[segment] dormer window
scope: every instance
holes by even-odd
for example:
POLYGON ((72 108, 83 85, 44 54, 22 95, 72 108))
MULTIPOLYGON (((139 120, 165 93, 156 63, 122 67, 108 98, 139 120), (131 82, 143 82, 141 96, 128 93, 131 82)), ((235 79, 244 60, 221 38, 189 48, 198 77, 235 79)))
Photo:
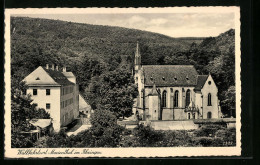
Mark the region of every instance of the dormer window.
POLYGON ((150 80, 153 81, 153 77, 150 77, 150 80))
POLYGON ((165 80, 165 77, 162 77, 162 80, 165 80))
POLYGON ((38 78, 37 76, 36 80, 40 80, 39 76, 38 78))
POLYGON ((188 74, 186 77, 186 80, 189 80, 188 74))
POLYGON ((177 81, 177 77, 175 76, 174 75, 174 80, 177 81))

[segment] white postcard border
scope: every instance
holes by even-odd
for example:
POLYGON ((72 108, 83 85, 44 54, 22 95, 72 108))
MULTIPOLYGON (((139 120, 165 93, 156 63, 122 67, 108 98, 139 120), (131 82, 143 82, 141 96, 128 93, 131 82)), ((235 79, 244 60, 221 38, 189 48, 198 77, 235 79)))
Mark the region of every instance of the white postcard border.
POLYGON ((52 158, 63 157, 126 157, 174 157, 181 156, 179 157, 202 156, 237 156, 241 155, 241 82, 240 75, 241 71, 240 32, 240 8, 233 6, 231 7, 178 7, 156 8, 48 8, 34 9, 30 8, 24 9, 5 9, 5 62, 4 66, 5 70, 4 76, 5 84, 5 103, 4 108, 5 110, 4 119, 5 129, 4 127, 5 139, 5 158, 41 158, 48 157, 52 158), (236 146, 232 147, 166 147, 144 148, 47 148, 20 148, 11 148, 11 92, 11 81, 10 77, 11 73, 10 45, 10 16, 13 14, 44 14, 76 14, 99 13, 107 13, 105 14, 116 13, 217 13, 235 13, 235 64, 236 86, 236 146), (55 149, 55 154, 50 152, 55 149))

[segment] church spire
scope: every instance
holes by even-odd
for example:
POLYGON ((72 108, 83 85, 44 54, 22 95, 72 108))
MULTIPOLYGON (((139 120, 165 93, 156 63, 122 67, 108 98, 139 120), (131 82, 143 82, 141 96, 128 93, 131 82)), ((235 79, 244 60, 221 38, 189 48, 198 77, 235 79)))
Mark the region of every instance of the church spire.
POLYGON ((135 55, 135 65, 141 65, 141 58, 139 46, 139 42, 137 40, 137 43, 135 55))
POLYGON ((139 57, 140 57, 139 42, 140 41, 137 41, 136 52, 136 56, 139 57))

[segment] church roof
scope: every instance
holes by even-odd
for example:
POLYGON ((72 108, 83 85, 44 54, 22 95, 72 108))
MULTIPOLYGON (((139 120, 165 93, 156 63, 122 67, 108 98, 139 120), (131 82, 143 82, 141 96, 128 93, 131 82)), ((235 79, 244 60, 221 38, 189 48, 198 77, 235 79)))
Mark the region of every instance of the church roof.
POLYGON ((197 82, 197 78, 198 74, 194 66, 190 65, 143 65, 144 81, 144 85, 147 86, 153 86, 154 82, 157 86, 196 86, 197 82))
POLYGON ((197 84, 194 90, 201 90, 203 87, 205 83, 208 78, 208 75, 198 75, 197 80, 197 84))
POLYGON ((43 68, 49 75, 50 76, 52 77, 54 81, 60 85, 64 86, 69 85, 74 85, 74 83, 73 83, 67 79, 67 77, 61 72, 56 70, 48 69, 47 69, 43 67, 43 68))

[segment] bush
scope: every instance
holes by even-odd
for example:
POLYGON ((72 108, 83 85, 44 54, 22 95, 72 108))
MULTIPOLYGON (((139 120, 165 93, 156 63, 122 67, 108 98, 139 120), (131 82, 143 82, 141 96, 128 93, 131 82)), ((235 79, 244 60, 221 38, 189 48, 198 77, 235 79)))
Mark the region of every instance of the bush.
POLYGON ((187 131, 183 130, 177 130, 175 131, 164 131, 164 137, 163 142, 159 143, 158 146, 161 145, 164 147, 183 146, 183 147, 186 146, 190 146, 192 145, 191 140, 191 138, 187 131))
POLYGON ((72 146, 73 147, 77 148, 77 147, 81 148, 79 147, 94 147, 94 142, 95 140, 93 136, 91 131, 90 130, 86 130, 84 131, 83 131, 76 135, 73 135, 69 137, 70 139, 70 143, 72 146))
POLYGON ((46 142, 47 142, 48 137, 46 136, 42 136, 44 137, 40 137, 38 140, 38 141, 35 142, 34 145, 35 148, 48 148, 48 146, 46 142))
POLYGON ((51 136, 47 137, 46 142, 46 143, 49 149, 50 148, 59 148, 59 147, 61 148, 71 146, 69 143, 71 141, 67 140, 69 139, 67 135, 64 130, 59 131, 61 132, 55 133, 51 136))
POLYGON ((213 142, 214 142, 214 138, 210 137, 196 137, 193 142, 195 143, 193 144, 200 146, 205 146, 203 147, 208 146, 212 146, 213 142))
POLYGON ((195 137, 193 140, 194 145, 199 146, 208 147, 219 146, 223 146, 223 140, 222 138, 214 137, 195 137))
POLYGON ((215 136, 219 138, 223 139, 223 146, 235 146, 236 144, 236 129, 234 128, 225 128, 227 129, 223 129, 216 131, 216 132, 215 136))
POLYGON ((122 137, 120 142, 119 145, 121 147, 139 147, 141 146, 140 142, 139 142, 137 137, 132 135, 127 135, 122 137))
POLYGON ((14 148, 29 148, 33 146, 33 142, 30 137, 26 136, 24 136, 24 135, 17 132, 16 133, 12 133, 11 138, 11 147, 14 148))
POLYGON ((225 129, 226 128, 222 125, 212 124, 206 124, 208 125, 204 125, 202 126, 198 129, 194 131, 194 135, 198 137, 214 137, 216 132, 217 131, 221 129, 225 129))
POLYGON ((134 137, 135 136, 136 136, 138 140, 139 141, 141 146, 146 147, 151 147, 155 145, 156 145, 156 143, 163 140, 164 134, 160 131, 155 131, 149 126, 144 126, 142 123, 141 125, 137 125, 139 126, 133 130, 134 137))

